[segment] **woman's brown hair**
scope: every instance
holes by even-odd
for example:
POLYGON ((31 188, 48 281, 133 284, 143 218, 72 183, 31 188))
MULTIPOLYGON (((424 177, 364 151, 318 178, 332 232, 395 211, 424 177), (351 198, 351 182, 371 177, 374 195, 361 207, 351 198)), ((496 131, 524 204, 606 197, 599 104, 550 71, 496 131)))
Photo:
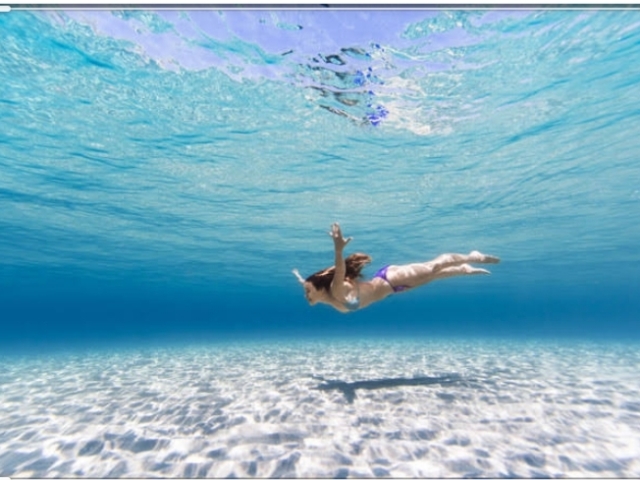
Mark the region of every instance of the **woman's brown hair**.
MULTIPOLYGON (((354 280, 362 276, 361 271, 366 265, 370 263, 372 259, 369 255, 362 253, 355 253, 348 256, 345 260, 346 271, 345 275, 345 279, 350 280, 354 280)), ((332 266, 315 273, 306 278, 306 281, 312 283, 317 290, 323 289, 330 293, 331 283, 334 278, 335 270, 335 266, 332 266)))

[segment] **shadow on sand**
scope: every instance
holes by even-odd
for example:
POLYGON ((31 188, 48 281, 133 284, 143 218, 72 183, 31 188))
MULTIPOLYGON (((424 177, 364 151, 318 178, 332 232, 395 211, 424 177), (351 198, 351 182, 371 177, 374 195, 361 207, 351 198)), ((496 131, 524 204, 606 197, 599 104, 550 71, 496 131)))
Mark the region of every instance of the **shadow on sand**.
POLYGON ((336 380, 326 380, 324 377, 315 376, 311 377, 324 383, 318 385, 315 389, 324 391, 337 390, 342 392, 349 403, 352 403, 356 397, 356 390, 361 389, 370 390, 408 386, 445 385, 468 383, 458 374, 451 374, 435 377, 394 378, 386 378, 351 382, 347 382, 336 380))

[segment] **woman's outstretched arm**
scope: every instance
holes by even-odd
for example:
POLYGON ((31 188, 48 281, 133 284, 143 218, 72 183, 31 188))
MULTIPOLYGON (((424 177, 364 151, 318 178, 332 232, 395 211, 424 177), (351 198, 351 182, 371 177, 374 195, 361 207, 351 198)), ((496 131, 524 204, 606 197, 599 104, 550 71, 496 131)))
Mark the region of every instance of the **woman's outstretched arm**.
POLYGON ((351 237, 344 239, 338 223, 334 223, 330 232, 328 233, 333 237, 334 245, 335 258, 334 262, 335 268, 334 278, 331 285, 331 290, 334 297, 340 299, 345 297, 344 288, 346 269, 343 253, 344 247, 351 241, 351 237))

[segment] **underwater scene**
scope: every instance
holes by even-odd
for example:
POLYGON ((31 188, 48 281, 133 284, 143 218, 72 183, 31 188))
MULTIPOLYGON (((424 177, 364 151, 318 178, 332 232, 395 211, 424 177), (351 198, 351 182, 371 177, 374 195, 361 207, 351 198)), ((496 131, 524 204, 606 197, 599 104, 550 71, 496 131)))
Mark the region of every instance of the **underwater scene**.
POLYGON ((640 10, 632 8, 376 8, 302 5, 296 7, 106 8, 11 8, 0 16, 0 478, 640 478, 640 10), (344 258, 364 259, 353 274, 344 258))

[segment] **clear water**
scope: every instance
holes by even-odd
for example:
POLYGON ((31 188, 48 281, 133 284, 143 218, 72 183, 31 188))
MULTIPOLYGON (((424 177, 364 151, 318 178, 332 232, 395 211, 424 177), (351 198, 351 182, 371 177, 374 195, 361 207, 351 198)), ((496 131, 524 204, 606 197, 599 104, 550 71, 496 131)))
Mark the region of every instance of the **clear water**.
POLYGON ((354 10, 300 8, 286 10, 102 11, 19 10, 0 14, 0 355, 0 476, 302 476, 319 477, 640 476, 638 353, 640 264, 640 10, 354 10), (374 260, 368 275, 384 264, 428 260, 441 253, 480 250, 503 258, 490 277, 457 278, 435 283, 346 316, 319 305, 310 309, 290 269, 307 275, 332 263, 332 245, 326 231, 335 220, 354 238, 347 250, 368 252, 374 260), (461 374, 465 384, 358 391, 352 403, 338 391, 319 391, 317 377, 346 382, 461 374))
POLYGON ((237 333, 374 332, 533 335, 638 336, 640 236, 640 137, 636 133, 640 110, 640 13, 635 10, 420 10, 396 11, 310 9, 242 11, 14 11, 2 15, 0 170, 0 294, 10 339, 114 338, 237 333), (322 307, 308 308, 290 269, 298 267, 305 276, 331 263, 332 255, 328 226, 337 220, 354 240, 349 248, 374 256, 370 273, 383 264, 427 260, 442 252, 480 250, 502 257, 491 278, 447 280, 345 318, 322 307))

